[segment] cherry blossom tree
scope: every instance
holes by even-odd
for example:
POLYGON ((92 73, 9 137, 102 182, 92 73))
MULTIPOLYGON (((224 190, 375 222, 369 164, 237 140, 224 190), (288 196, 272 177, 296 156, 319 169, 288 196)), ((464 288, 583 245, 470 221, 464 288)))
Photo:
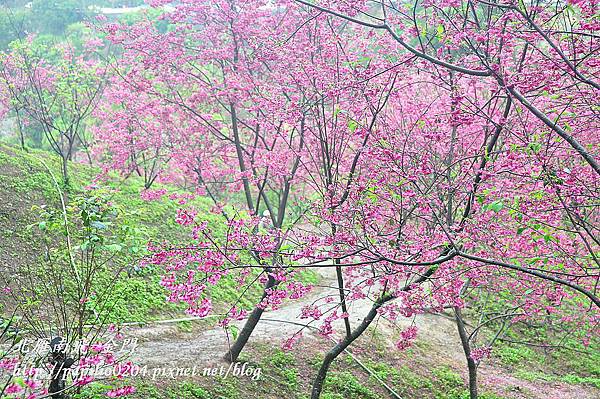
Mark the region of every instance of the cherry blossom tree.
POLYGON ((576 151, 600 175, 600 167, 587 145, 593 145, 593 136, 589 137, 591 126, 587 125, 574 136, 571 124, 573 116, 560 110, 574 106, 579 108, 578 116, 591 120, 597 117, 596 103, 599 89, 597 64, 595 55, 599 51, 597 41, 598 22, 595 18, 597 7, 596 1, 548 2, 502 2, 441 0, 406 2, 412 13, 403 12, 401 2, 379 1, 309 2, 305 0, 295 0, 300 4, 312 8, 317 12, 325 12, 367 28, 381 31, 390 36, 405 50, 419 58, 427 67, 442 68, 491 81, 508 94, 576 151), (577 95, 560 96, 567 90, 577 95), (559 97, 570 97, 561 102, 559 97))
MULTIPOLYGON (((300 268, 332 267, 336 271, 338 298, 328 297, 304 309, 301 315, 325 337, 337 337, 337 343, 326 354, 313 383, 312 398, 319 398, 329 367, 341 353, 363 335, 379 316, 390 320, 453 309, 469 372, 471 398, 477 397, 477 366, 492 343, 476 347, 464 324, 463 311, 475 292, 511 293, 505 304, 508 323, 534 319, 553 313, 578 311, 567 322, 580 327, 587 340, 598 317, 597 201, 598 197, 598 96, 594 8, 592 2, 573 5, 439 1, 401 3, 386 1, 237 1, 184 1, 162 17, 171 27, 161 33, 150 19, 131 26, 104 25, 109 40, 123 47, 122 90, 140 94, 133 97, 178 115, 181 132, 168 163, 212 198, 225 219, 226 238, 218 238, 192 210, 181 210, 177 221, 191 229, 192 244, 184 248, 155 245, 149 262, 166 267, 162 284, 170 291, 169 300, 188 303, 188 313, 203 317, 213 310, 207 288, 234 273, 243 292, 258 279, 263 285, 263 295, 226 357, 234 362, 264 312, 305 295, 310 288, 293 279, 300 268), (352 314, 350 304, 364 299, 373 304, 367 314, 352 314), (222 207, 224 200, 234 201, 240 191, 244 213, 222 207)), ((414 326, 399 331, 398 350, 409 347, 417 332, 414 326)), ((221 323, 247 317, 235 303, 221 323)))
POLYGON ((73 160, 77 147, 86 144, 85 127, 88 119, 99 98, 103 88, 104 72, 99 66, 84 55, 77 55, 72 47, 67 44, 60 46, 53 46, 35 41, 33 36, 11 43, 11 52, 2 55, 0 66, 0 84, 9 98, 9 103, 17 115, 19 132, 23 135, 22 126, 26 123, 34 123, 41 128, 50 148, 61 158, 63 180, 68 185, 68 161, 73 160))
MULTIPOLYGON (((486 256, 468 255, 464 249, 457 252, 460 256, 469 260, 520 271, 537 278, 535 282, 545 286, 550 281, 573 288, 598 305, 594 289, 598 276, 592 271, 598 266, 595 255, 597 240, 580 229, 583 223, 591 233, 596 220, 593 203, 573 198, 566 202, 561 198, 568 186, 564 173, 571 174, 575 168, 584 188, 593 187, 586 198, 594 198, 598 169, 594 154, 598 146, 594 134, 597 111, 592 105, 598 94, 596 81, 597 65, 587 62, 598 49, 593 40, 594 25, 589 23, 594 7, 591 3, 582 5, 582 18, 565 28, 564 20, 554 17, 554 6, 549 2, 546 9, 538 4, 531 7, 464 2, 429 2, 421 7, 414 5, 412 14, 406 14, 391 2, 349 2, 329 4, 297 1, 316 10, 315 14, 324 12, 392 37, 402 48, 422 60, 418 66, 446 80, 455 75, 476 76, 483 87, 506 98, 506 108, 485 151, 464 206, 454 207, 463 213, 459 225, 453 229, 452 222, 455 218, 451 212, 456 199, 456 190, 440 197, 447 199, 446 211, 435 216, 440 220, 445 216, 448 231, 444 231, 454 248, 450 231, 464 232, 477 201, 485 206, 482 210, 491 211, 489 219, 478 221, 476 232, 485 234, 488 238, 470 245, 477 248, 487 241, 486 256), (509 181, 484 170, 502 132, 502 126, 512 115, 518 121, 510 127, 510 136, 518 142, 508 141, 512 160, 519 159, 530 167, 519 173, 514 163, 505 168, 526 179, 518 185, 521 192, 511 197, 504 192, 489 204, 484 203, 488 192, 476 193, 484 180, 496 180, 495 190, 514 188, 509 181), (558 268, 548 274, 521 266, 488 258, 497 251, 502 230, 507 231, 510 219, 503 216, 506 211, 521 224, 526 218, 540 236, 517 239, 523 246, 507 240, 503 246, 518 248, 521 252, 512 256, 506 253, 496 255, 502 259, 526 258, 531 266, 541 261, 546 265, 540 269, 548 272, 548 260, 557 257, 558 268), (582 250, 579 260, 562 243, 572 238, 582 250), (525 191, 538 201, 527 200, 527 205, 539 212, 542 202, 545 210, 536 214, 528 206, 527 217, 523 217, 524 208, 522 196, 525 191), (585 209, 586 216, 574 223, 571 216, 575 202, 585 209), (561 103, 559 93, 575 88, 567 101, 561 103), (540 237, 544 237, 543 256, 538 256, 540 237), (555 234, 564 230, 574 235, 568 238, 555 234), (494 229, 480 228, 493 221, 497 223, 494 229), (593 170, 585 169, 577 159, 583 159, 593 170), (567 259, 572 267, 568 272, 562 270, 567 259), (573 152, 559 146, 563 139, 573 152), (557 134, 559 141, 550 139, 550 133, 557 134), (511 198, 513 203, 508 207, 505 198, 511 198)), ((477 106, 473 96, 452 94, 453 101, 462 108, 469 102, 481 113, 485 106, 477 106)), ((528 301, 529 316, 543 308, 544 299, 539 296, 528 301)), ((473 361, 469 359, 472 397, 477 397, 473 361)), ((560 9, 565 16, 573 11, 571 5, 560 9)), ((515 228, 520 236, 528 227, 520 226, 515 228)), ((518 284, 531 284, 530 277, 518 284)), ((455 128, 445 137, 455 137, 455 128)), ((455 107, 450 113, 464 114, 455 107)), ((451 165, 456 155, 448 154, 451 165)), ((447 168, 450 174, 456 173, 456 168, 447 168)), ((468 181, 462 180, 463 187, 469 187, 468 181)), ((511 288, 517 293, 517 287, 511 283, 511 288)))
MULTIPOLYGON (((302 187, 315 178, 321 187, 332 184, 333 170, 347 161, 341 154, 363 140, 358 137, 349 142, 344 135, 348 130, 355 131, 367 112, 373 120, 385 100, 371 97, 380 89, 367 87, 383 63, 370 61, 371 50, 363 46, 352 54, 342 51, 353 37, 345 32, 343 38, 336 37, 336 32, 343 32, 342 27, 319 23, 305 29, 299 34, 297 25, 282 23, 296 16, 275 14, 261 2, 249 2, 241 7, 223 1, 220 7, 194 4, 184 5, 165 17, 179 28, 161 37, 158 42, 152 21, 130 27, 105 26, 111 40, 130 50, 124 54, 129 66, 123 77, 128 90, 147 93, 169 107, 176 106, 189 117, 188 130, 173 153, 172 164, 187 175, 196 175, 199 188, 218 202, 214 187, 228 181, 231 191, 242 190, 248 214, 257 216, 263 208, 273 229, 283 235, 302 219, 303 207, 288 209, 292 196, 301 199, 302 193, 291 189, 296 186, 302 187), (304 46, 309 50, 304 57, 295 59, 297 46, 304 46), (323 66, 319 69, 306 69, 309 58, 323 66), (190 49, 181 44, 193 39, 198 46, 190 49), (183 14, 197 22, 191 26, 188 19, 180 20, 183 14), (277 44, 278 52, 268 48, 266 44, 277 44), (285 224, 290 211, 296 217, 285 224), (255 27, 244 22, 251 19, 257 22, 255 27), (354 99, 357 90, 363 92, 358 99, 354 99), (217 149, 218 153, 207 153, 207 149, 217 149)), ((227 357, 235 360, 263 312, 264 307, 256 307, 227 357)), ((274 256, 266 263, 254 252, 249 253, 266 270, 265 297, 280 283, 266 264, 279 262, 274 256)), ((383 90, 389 90, 390 79, 385 76, 383 90)), ((283 245, 283 239, 275 239, 277 248, 283 245)), ((228 224, 232 223, 231 217, 224 214, 228 224)), ((386 60, 385 68, 395 66, 386 60)))
MULTIPOLYGON (((106 170, 117 170, 126 175, 134 173, 143 178, 145 188, 149 189, 156 180, 168 170, 169 162, 174 155, 173 143, 180 143, 186 132, 185 121, 180 118, 175 107, 166 107, 154 99, 145 97, 143 93, 130 91, 113 83, 105 92, 101 103, 94 113, 94 117, 98 122, 93 128, 93 134, 96 144, 94 148, 95 156, 99 159, 106 170)), ((164 180, 168 180, 169 176, 163 176, 164 180)))

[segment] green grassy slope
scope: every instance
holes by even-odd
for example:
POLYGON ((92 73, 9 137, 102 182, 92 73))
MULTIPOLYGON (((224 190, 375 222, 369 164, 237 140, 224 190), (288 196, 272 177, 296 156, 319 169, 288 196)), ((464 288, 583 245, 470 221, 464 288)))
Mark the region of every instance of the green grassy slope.
MULTIPOLYGON (((32 232, 31 226, 38 221, 36 209, 42 206, 58 208, 60 204, 60 197, 52 175, 60 182, 60 164, 57 158, 47 152, 36 150, 26 151, 0 144, 0 262, 15 268, 25 264, 38 262, 42 247, 32 232)), ((144 181, 134 176, 124 179, 116 174, 94 184, 112 191, 111 201, 126 217, 126 223, 135 229, 141 257, 149 240, 156 242, 167 241, 174 245, 186 242, 189 232, 175 222, 176 211, 181 205, 165 196, 160 200, 144 201, 140 196, 144 181)), ((165 303, 165 292, 159 284, 160 271, 147 268, 118 280, 115 288, 124 294, 111 311, 110 320, 116 322, 137 322, 181 314, 183 307, 165 303)), ((67 196, 75 196, 85 192, 85 187, 93 183, 100 170, 82 164, 72 163, 70 167, 70 185, 67 196)), ((213 300, 217 305, 237 300, 238 287, 233 278, 224 278, 212 292, 213 300)), ((205 198, 194 198, 187 203, 202 213, 202 218, 209 221, 213 230, 217 232, 222 231, 220 216, 209 213, 210 201, 205 198)), ((252 288, 240 304, 245 307, 251 307, 262 291, 258 285, 252 288)), ((175 186, 155 185, 152 189, 166 189, 169 194, 184 194, 175 186)))

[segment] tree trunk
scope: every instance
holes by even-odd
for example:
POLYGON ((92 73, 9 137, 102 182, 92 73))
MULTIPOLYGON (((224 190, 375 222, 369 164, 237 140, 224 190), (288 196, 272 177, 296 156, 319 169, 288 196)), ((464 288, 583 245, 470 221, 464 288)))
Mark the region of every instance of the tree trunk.
POLYGON ((471 354, 469 339, 465 327, 464 322, 460 308, 454 307, 456 322, 463 349, 467 362, 469 378, 469 389, 470 399, 477 399, 478 395, 477 388, 477 366, 476 362, 472 359, 471 354))
POLYGON ((62 161, 62 173, 63 181, 66 188, 69 184, 68 167, 68 160, 66 156, 63 156, 61 157, 62 161))
MULTIPOLYGON (((242 329, 237 338, 226 354, 224 356, 225 360, 232 362, 238 361, 237 360, 242 350, 248 341, 254 329, 258 323, 265 309, 256 306, 246 321, 242 329)), ((261 301, 268 295, 268 289, 275 287, 277 285, 277 281, 270 275, 266 284, 265 284, 261 301)))
POLYGON ((313 382, 311 397, 311 399, 319 399, 321 394, 328 370, 332 362, 348 347, 359 337, 360 337, 377 316, 377 310, 386 302, 394 298, 390 295, 386 295, 375 302, 367 315, 363 320, 359 326, 354 329, 350 335, 347 335, 326 354, 322 364, 313 382))
MULTIPOLYGON (((340 265, 340 259, 335 257, 334 262, 336 266, 336 273, 338 285, 339 295, 341 303, 341 308, 343 313, 347 313, 347 308, 344 289, 344 283, 343 278, 342 269, 340 265)), ((344 323, 346 331, 346 336, 350 336, 351 332, 351 328, 349 318, 345 316, 344 323)))
POLYGON ((26 150, 25 143, 24 134, 21 121, 20 115, 18 110, 16 111, 17 123, 17 127, 20 140, 21 149, 24 150, 26 150))
MULTIPOLYGON (((378 309, 386 303, 396 298, 396 296, 389 294, 383 294, 380 298, 376 300, 367 315, 360 324, 354 329, 350 335, 347 335, 327 353, 315 379, 312 388, 311 399, 319 399, 328 370, 332 362, 348 347, 359 337, 365 332, 368 327, 373 321, 377 315, 378 309)), ((437 270, 437 266, 430 268, 416 279, 403 287, 401 291, 408 291, 416 284, 420 284, 426 281, 437 270)), ((442 258, 440 258, 434 263, 436 265, 444 262, 456 256, 456 254, 441 253, 442 258)))
MULTIPOLYGON (((347 307, 344 288, 344 281, 343 276, 342 269, 340 265, 340 258, 334 258, 334 263, 336 266, 336 272, 340 302, 342 311, 343 313, 347 313, 347 307)), ((347 336, 351 336, 351 329, 350 322, 348 316, 344 320, 345 327, 347 336)), ((332 235, 335 236, 337 230, 337 226, 333 223, 331 226, 332 231, 332 235)))

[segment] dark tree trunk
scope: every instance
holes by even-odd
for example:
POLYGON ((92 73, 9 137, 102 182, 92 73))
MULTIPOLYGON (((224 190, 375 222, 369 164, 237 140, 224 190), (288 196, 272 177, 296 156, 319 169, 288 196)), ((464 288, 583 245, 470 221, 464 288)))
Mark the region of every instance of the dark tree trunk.
POLYGON ((469 378, 469 389, 470 399, 477 399, 478 395, 477 388, 477 366, 476 362, 472 359, 469 339, 466 331, 464 322, 460 308, 454 307, 456 322, 463 349, 467 362, 469 378))
MULTIPOLYGON (((265 309, 256 306, 246 321, 242 329, 234 343, 231 346, 229 350, 224 357, 226 361, 236 362, 242 350, 248 341, 254 329, 258 323, 265 309)), ((274 287, 277 285, 277 281, 270 275, 266 284, 265 284, 261 301, 266 297, 269 289, 274 287)))
POLYGON ((377 315, 377 310, 385 303, 394 298, 391 296, 384 296, 375 302, 367 315, 363 320, 360 325, 353 330, 350 335, 347 335, 326 354, 322 364, 313 382, 311 397, 311 399, 319 399, 330 366, 333 361, 348 347, 359 337, 360 337, 373 321, 377 315))
POLYGON ((26 151, 24 134, 21 121, 21 118, 18 110, 16 111, 17 123, 17 127, 20 140, 21 149, 26 151))
MULTIPOLYGON (((328 370, 332 362, 348 347, 358 338, 363 334, 378 314, 378 309, 386 303, 396 298, 393 294, 385 294, 378 298, 374 303, 367 315, 359 325, 352 331, 350 335, 347 335, 327 353, 314 381, 312 388, 311 399, 319 399, 328 370)), ((411 283, 404 286, 401 291, 409 291, 414 285, 424 283, 437 269, 437 265, 430 268, 411 283)), ((450 254, 446 252, 441 254, 442 257, 433 263, 436 265, 444 262, 456 256, 455 252, 450 254)))
POLYGON ((68 166, 68 160, 66 156, 62 156, 62 174, 63 180, 65 187, 69 185, 68 166))
POLYGON ((53 399, 66 399, 67 395, 65 392, 67 375, 71 366, 75 363, 74 359, 67 357, 66 353, 62 346, 64 343, 63 339, 59 337, 56 337, 51 340, 50 345, 51 350, 50 357, 50 363, 52 364, 48 394, 53 399))
MULTIPOLYGON (((336 266, 336 273, 338 285, 339 295, 341 303, 341 308, 343 313, 347 313, 347 308, 344 289, 344 284, 342 270, 341 266, 339 266, 340 262, 340 258, 333 259, 336 266)), ((351 328, 350 323, 348 317, 344 318, 344 323, 346 331, 346 336, 350 336, 351 332, 351 328)))

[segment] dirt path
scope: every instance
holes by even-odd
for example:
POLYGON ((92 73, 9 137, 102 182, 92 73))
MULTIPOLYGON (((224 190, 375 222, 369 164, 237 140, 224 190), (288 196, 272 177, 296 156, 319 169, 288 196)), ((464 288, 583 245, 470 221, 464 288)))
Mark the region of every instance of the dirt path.
MULTIPOLYGON (((175 325, 159 324, 130 328, 125 331, 126 336, 138 338, 138 346, 132 360, 145 364, 166 366, 220 362, 220 358, 226 351, 228 347, 227 335, 223 328, 215 327, 191 333, 184 333, 175 325)), ((252 334, 251 341, 265 341, 277 345, 294 335, 308 320, 300 318, 302 308, 313 303, 322 304, 326 296, 337 298, 338 292, 334 287, 336 283, 333 267, 318 269, 322 277, 319 286, 306 296, 298 300, 289 301, 277 310, 266 311, 252 334)), ((460 361, 462 354, 461 349, 454 336, 454 324, 446 318, 432 315, 420 315, 414 320, 420 331, 428 334, 428 340, 436 347, 446 347, 446 353, 460 361)), ((372 301, 368 299, 353 301, 348 309, 351 325, 357 325, 372 307, 372 301)), ((377 328, 385 337, 392 338, 394 326, 381 318, 377 324, 377 328)), ((312 329, 304 328, 302 339, 317 339, 318 335, 312 329)), ((394 324, 400 328, 409 326, 412 320, 400 319, 394 324)), ((343 328, 342 320, 333 323, 334 328, 340 332, 343 328)), ((238 328, 242 328, 244 321, 239 321, 234 323, 238 328)), ((320 324, 313 323, 313 327, 320 324)))
MULTIPOLYGON (((190 332, 183 332, 174 324, 155 324, 142 327, 130 328, 124 331, 126 337, 138 339, 138 346, 131 360, 137 364, 153 367, 191 367, 196 366, 201 369, 224 364, 223 356, 228 347, 228 337, 222 327, 195 328, 190 332)), ((324 297, 331 296, 337 298, 338 292, 334 287, 336 282, 333 268, 320 268, 321 279, 320 286, 302 299, 287 302, 277 310, 266 311, 250 338, 251 342, 265 342, 277 346, 297 332, 307 320, 300 318, 301 310, 304 306, 323 301, 324 297)), ((497 387, 503 389, 496 391, 504 397, 519 399, 529 398, 542 399, 554 398, 559 399, 592 399, 600 397, 600 391, 588 386, 559 383, 525 381, 515 377, 507 370, 496 365, 483 364, 480 368, 480 382, 495 391, 497 387)), ((435 365, 440 363, 453 364, 458 368, 464 370, 465 358, 459 342, 455 324, 450 318, 438 315, 426 314, 416 316, 414 322, 419 330, 419 338, 427 342, 429 363, 435 365)), ((377 323, 377 330, 392 349, 399 330, 410 325, 413 319, 399 318, 394 325, 381 318, 377 323)), ((372 302, 367 299, 352 302, 349 310, 351 326, 358 324, 371 308, 372 302)), ((325 340, 310 329, 304 329, 301 340, 325 340)), ((342 320, 335 322, 333 327, 338 331, 343 331, 342 320)), ((241 329, 245 321, 239 321, 234 324, 241 329)))

